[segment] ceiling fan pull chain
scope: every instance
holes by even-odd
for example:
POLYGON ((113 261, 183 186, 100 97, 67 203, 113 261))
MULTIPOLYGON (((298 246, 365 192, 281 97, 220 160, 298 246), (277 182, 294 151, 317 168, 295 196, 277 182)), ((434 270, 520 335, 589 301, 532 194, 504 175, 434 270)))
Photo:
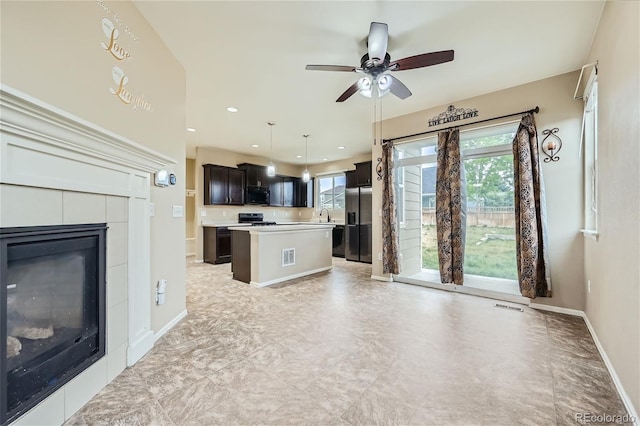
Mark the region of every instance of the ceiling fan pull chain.
POLYGON ((373 108, 373 116, 374 128, 374 132, 373 145, 376 146, 376 140, 377 136, 376 127, 375 122, 376 124, 376 100, 374 97, 373 108))

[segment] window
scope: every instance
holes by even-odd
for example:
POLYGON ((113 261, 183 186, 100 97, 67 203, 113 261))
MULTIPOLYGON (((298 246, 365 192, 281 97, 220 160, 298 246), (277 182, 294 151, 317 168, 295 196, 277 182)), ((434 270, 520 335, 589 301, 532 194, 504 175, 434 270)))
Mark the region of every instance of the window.
MULTIPOLYGON (((462 131, 460 145, 466 180, 466 203, 467 207, 464 266, 466 275, 465 284, 471 284, 470 276, 496 278, 508 288, 507 292, 513 291, 506 283, 517 279, 515 235, 513 155, 512 143, 518 123, 509 123, 470 131, 462 131)), ((416 250, 420 253, 408 255, 403 254, 404 258, 415 259, 416 265, 410 265, 408 260, 403 265, 406 271, 427 270, 437 271, 439 267, 438 260, 435 207, 436 165, 436 137, 396 146, 400 159, 396 162, 397 176, 401 175, 400 170, 405 170, 403 184, 406 189, 409 175, 419 172, 419 193, 414 197, 420 203, 410 204, 413 194, 406 192, 398 201, 398 217, 411 214, 415 208, 420 225, 415 227, 410 224, 400 233, 402 251, 416 250)))
POLYGON ((344 173, 323 176, 318 178, 318 201, 317 205, 319 209, 338 210, 344 210, 345 206, 345 194, 346 178, 344 173))
POLYGON ((597 109, 598 105, 597 96, 598 87, 597 76, 597 72, 594 70, 591 75, 583 95, 584 105, 582 147, 584 151, 584 232, 586 234, 597 235, 597 212, 598 208, 597 183, 598 178, 597 155, 597 109))
MULTIPOLYGON (((405 183, 405 167, 395 169, 396 175, 395 174, 396 190, 396 202, 398 206, 397 213, 397 220, 401 228, 405 226, 405 183)), ((402 158, 402 153, 399 153, 399 158, 402 158)))

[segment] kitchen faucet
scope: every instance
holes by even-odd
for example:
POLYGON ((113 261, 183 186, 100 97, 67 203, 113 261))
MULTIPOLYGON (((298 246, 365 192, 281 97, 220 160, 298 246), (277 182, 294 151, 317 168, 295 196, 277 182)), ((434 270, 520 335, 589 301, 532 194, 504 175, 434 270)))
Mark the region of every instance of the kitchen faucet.
POLYGON ((328 209, 324 208, 320 210, 320 217, 322 216, 322 212, 325 211, 327 212, 327 222, 330 222, 330 215, 328 209))

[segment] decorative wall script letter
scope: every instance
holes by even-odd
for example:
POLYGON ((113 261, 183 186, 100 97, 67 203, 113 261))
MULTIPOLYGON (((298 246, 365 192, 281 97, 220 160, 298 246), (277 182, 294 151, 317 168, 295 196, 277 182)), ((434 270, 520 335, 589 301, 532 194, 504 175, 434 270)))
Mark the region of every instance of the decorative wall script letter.
POLYGON ((118 67, 113 67, 112 72, 112 76, 117 86, 117 89, 110 88, 110 92, 114 95, 118 97, 122 102, 126 104, 130 104, 132 95, 125 87, 128 83, 128 77, 124 73, 122 69, 118 67))
POLYGON ((119 31, 115 27, 113 23, 107 18, 102 18, 102 28, 109 41, 107 42, 109 43, 101 42, 102 49, 109 51, 116 60, 121 61, 127 59, 131 56, 129 52, 117 42, 119 35, 119 31))
POLYGON ((478 116, 478 110, 469 108, 466 109, 462 108, 457 108, 451 104, 447 109, 447 110, 432 118, 428 120, 428 127, 436 126, 457 121, 472 118, 478 116))
POLYGON ((141 109, 149 112, 153 112, 153 107, 146 99, 144 95, 135 95, 125 87, 129 83, 129 79, 122 69, 116 66, 114 66, 112 70, 112 75, 113 79, 116 84, 116 88, 110 88, 109 90, 111 94, 118 97, 121 102, 128 105, 131 104, 134 110, 141 109))

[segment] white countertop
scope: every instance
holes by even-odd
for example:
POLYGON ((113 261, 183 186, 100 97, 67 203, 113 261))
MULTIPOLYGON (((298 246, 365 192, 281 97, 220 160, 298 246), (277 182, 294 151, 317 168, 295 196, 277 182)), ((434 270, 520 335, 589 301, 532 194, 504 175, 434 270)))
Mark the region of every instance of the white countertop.
MULTIPOLYGON (((344 221, 328 222, 306 221, 308 222, 277 222, 277 225, 264 226, 256 227, 257 228, 261 228, 273 226, 310 225, 314 226, 321 225, 330 225, 334 226, 339 225, 344 225, 344 221)), ((244 227, 248 227, 249 225, 241 223, 236 222, 213 221, 209 222, 205 221, 201 221, 201 226, 206 227, 236 227, 240 226, 244 227)))
POLYGON ((282 224, 262 226, 246 226, 240 225, 232 227, 232 230, 249 231, 253 233, 288 232, 316 230, 325 230, 334 228, 337 224, 333 223, 302 222, 301 222, 297 223, 282 224))

